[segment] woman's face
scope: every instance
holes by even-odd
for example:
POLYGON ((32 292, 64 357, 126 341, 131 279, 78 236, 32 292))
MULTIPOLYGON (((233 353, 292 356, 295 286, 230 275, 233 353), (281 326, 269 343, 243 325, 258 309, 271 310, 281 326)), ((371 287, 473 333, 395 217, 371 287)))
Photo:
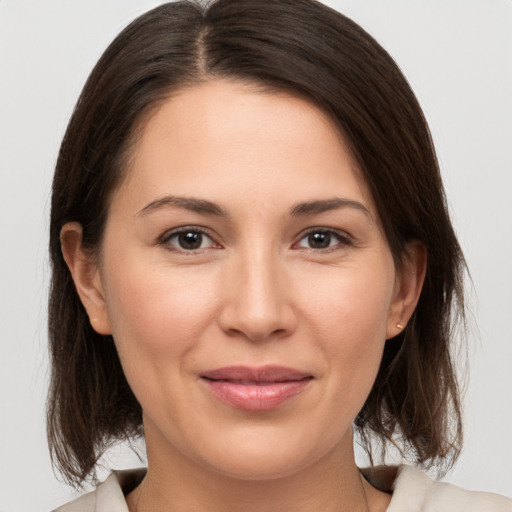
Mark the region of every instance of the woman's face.
POLYGON ((328 117, 310 103, 289 95, 264 92, 230 81, 213 81, 181 91, 165 103, 149 121, 134 148, 127 177, 112 198, 99 264, 93 280, 98 296, 84 301, 98 332, 112 332, 126 376, 142 407, 150 461, 165 454, 220 473, 250 479, 273 478, 290 474, 333 454, 351 450, 351 425, 374 383, 386 339, 399 333, 396 323, 403 320, 404 285, 398 277, 372 198, 341 138, 328 117))

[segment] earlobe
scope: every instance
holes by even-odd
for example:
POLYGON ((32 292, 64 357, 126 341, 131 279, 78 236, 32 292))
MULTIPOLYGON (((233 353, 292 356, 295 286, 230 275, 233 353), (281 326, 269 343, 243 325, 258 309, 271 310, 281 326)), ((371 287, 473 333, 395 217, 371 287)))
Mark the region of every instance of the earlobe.
POLYGON ((69 222, 64 225, 61 231, 60 236, 61 246, 63 257, 69 269, 77 291, 90 319, 92 327, 100 334, 111 334, 111 326, 105 300, 102 282, 98 267, 92 254, 84 250, 82 243, 82 226, 76 222, 69 222))
POLYGON ((406 253, 403 259, 402 267, 396 278, 395 293, 389 312, 386 338, 389 339, 394 337, 401 333, 405 328, 415 309, 421 293, 425 277, 427 260, 427 252, 424 245, 416 241, 412 241, 407 244, 406 253))

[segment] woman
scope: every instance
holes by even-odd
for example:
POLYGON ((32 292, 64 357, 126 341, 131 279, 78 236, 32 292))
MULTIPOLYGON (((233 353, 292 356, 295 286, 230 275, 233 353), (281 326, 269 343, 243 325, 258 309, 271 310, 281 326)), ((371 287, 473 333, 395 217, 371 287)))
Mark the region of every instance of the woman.
POLYGON ((48 414, 50 444, 55 462, 70 482, 79 483, 92 474, 98 458, 111 441, 145 435, 148 469, 113 475, 94 492, 61 510, 389 510, 512 510, 510 501, 491 494, 473 493, 435 482, 413 467, 357 469, 353 449, 353 424, 369 449, 379 443, 395 443, 420 466, 444 470, 457 458, 462 438, 458 391, 449 350, 451 327, 463 313, 462 286, 463 258, 448 217, 434 149, 420 107, 394 62, 372 38, 350 20, 324 6, 305 0, 257 1, 221 0, 206 8, 187 2, 163 5, 134 21, 108 48, 89 78, 64 137, 54 179, 50 242, 53 270, 50 304, 50 331, 53 371, 48 414))

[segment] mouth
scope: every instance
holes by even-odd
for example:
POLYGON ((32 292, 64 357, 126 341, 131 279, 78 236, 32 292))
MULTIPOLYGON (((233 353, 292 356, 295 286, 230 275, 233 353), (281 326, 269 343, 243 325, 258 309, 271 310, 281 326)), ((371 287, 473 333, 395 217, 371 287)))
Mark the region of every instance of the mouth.
POLYGON ((305 390, 313 379, 312 375, 293 369, 280 366, 269 365, 262 367, 255 367, 235 366, 220 368, 202 373, 200 377, 215 398, 234 408, 249 411, 262 411, 274 409, 278 407, 305 390))

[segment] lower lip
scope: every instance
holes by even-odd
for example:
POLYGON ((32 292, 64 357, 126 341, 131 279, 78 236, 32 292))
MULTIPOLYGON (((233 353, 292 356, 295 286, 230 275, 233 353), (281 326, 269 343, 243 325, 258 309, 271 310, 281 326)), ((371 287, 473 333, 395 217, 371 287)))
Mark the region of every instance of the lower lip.
POLYGON ((302 392, 308 385, 311 380, 310 378, 295 381, 275 382, 259 384, 242 384, 229 381, 202 379, 207 385, 214 396, 230 406, 243 410, 250 411, 261 411, 270 410, 276 408, 288 400, 302 392))

